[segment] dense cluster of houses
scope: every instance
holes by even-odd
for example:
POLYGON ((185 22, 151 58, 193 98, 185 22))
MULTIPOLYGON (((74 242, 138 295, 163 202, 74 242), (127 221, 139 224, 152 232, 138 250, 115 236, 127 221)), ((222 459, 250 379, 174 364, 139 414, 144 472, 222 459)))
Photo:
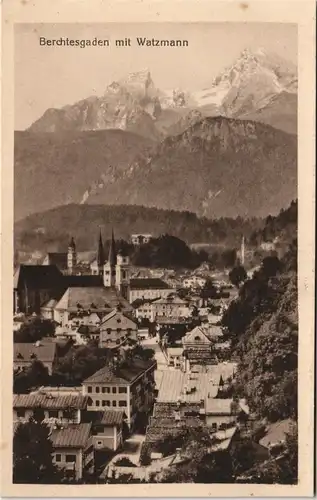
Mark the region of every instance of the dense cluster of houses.
MULTIPOLYGON (((133 273, 128 257, 117 252, 113 233, 108 258, 105 259, 102 238, 100 234, 96 257, 86 266, 78 261, 75 242, 71 239, 67 253, 49 253, 41 265, 19 265, 14 274, 14 332, 18 330, 33 315, 53 322, 55 326, 54 337, 43 338, 34 343, 18 342, 14 344, 14 369, 16 373, 28 369, 35 360, 41 361, 51 376, 59 355, 59 347, 62 341, 77 346, 93 340, 101 348, 111 349, 114 354, 108 364, 84 380, 80 387, 40 387, 27 394, 15 394, 13 400, 14 431, 33 416, 49 425, 55 465, 64 469, 70 478, 80 480, 94 473, 96 453, 106 450, 115 452, 121 449, 127 437, 134 432, 139 416, 143 415, 147 424, 140 460, 146 458, 156 471, 160 472, 159 459, 163 460, 161 468, 176 466, 180 459, 176 452, 167 461, 158 450, 162 439, 177 435, 183 428, 203 428, 216 437, 210 453, 228 450, 239 432, 252 418, 245 402, 225 396, 236 371, 236 363, 229 358, 230 343, 221 326, 221 315, 228 302, 220 298, 208 300, 199 293, 206 283, 202 270, 176 278, 171 270, 156 271, 142 270, 133 273), (156 358, 147 360, 129 355, 149 335, 153 336, 165 365, 159 367, 156 358), (178 291, 178 284, 183 289, 182 295, 178 291)), ((137 245, 144 244, 152 235, 132 235, 137 245)))

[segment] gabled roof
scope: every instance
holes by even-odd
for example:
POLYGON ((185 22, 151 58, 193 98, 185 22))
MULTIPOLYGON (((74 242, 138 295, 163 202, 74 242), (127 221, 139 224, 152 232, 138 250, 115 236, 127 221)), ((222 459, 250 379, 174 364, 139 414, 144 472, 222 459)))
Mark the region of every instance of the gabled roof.
POLYGON ((31 362, 37 360, 44 362, 53 362, 56 354, 56 343, 50 342, 39 341, 37 345, 30 343, 14 343, 14 362, 31 362))
POLYGON ((182 340, 184 345, 188 343, 193 344, 205 344, 210 345, 211 343, 210 339, 208 337, 204 328, 199 326, 196 326, 196 327, 185 335, 182 340))
POLYGON ((133 309, 126 299, 117 293, 116 289, 114 288, 99 286, 101 287, 69 287, 64 294, 56 306, 56 310, 67 310, 70 312, 76 312, 79 306, 80 309, 85 310, 97 311, 109 313, 118 306, 121 306, 123 311, 127 312, 131 312, 133 309))
POLYGON ((85 409, 87 406, 88 396, 78 395, 66 395, 54 396, 46 394, 42 394, 23 394, 15 395, 13 399, 13 408, 32 408, 55 409, 85 409))
POLYGON ((141 289, 139 290, 146 289, 168 289, 170 288, 168 284, 162 280, 158 278, 135 278, 130 280, 130 289, 141 289))
POLYGON ((50 438, 52 442, 54 448, 84 448, 87 444, 87 442, 90 436, 91 428, 91 423, 83 423, 79 424, 69 424, 63 427, 64 428, 53 429, 50 438))
POLYGON ((98 383, 105 383, 127 385, 131 384, 135 380, 143 373, 152 366, 156 366, 156 361, 150 360, 146 361, 139 359, 134 359, 130 365, 123 365, 115 370, 111 370, 110 366, 106 366, 98 371, 94 374, 85 380, 84 380, 83 384, 98 383))
POLYGON ((108 328, 115 329, 120 328, 125 330, 128 329, 133 329, 133 330, 137 329, 137 324, 128 317, 124 315, 121 311, 115 309, 112 311, 103 318, 100 327, 101 332, 108 328))
POLYGON ((290 432, 292 421, 291 419, 284 419, 286 420, 279 421, 272 424, 268 425, 266 434, 258 443, 267 448, 269 447, 285 441, 286 437, 286 433, 290 432))
POLYGON ((59 289, 62 285, 62 279, 63 275, 55 265, 29 265, 21 264, 16 271, 14 277, 14 289, 20 289, 26 286, 30 289, 59 289))

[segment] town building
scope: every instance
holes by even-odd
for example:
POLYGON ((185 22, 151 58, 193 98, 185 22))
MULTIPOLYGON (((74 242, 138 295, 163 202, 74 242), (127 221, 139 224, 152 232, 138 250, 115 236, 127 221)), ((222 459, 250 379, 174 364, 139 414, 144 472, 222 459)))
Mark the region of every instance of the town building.
POLYGON ((21 394, 13 396, 13 422, 25 422, 38 415, 40 411, 43 417, 42 422, 49 423, 55 420, 61 424, 65 424, 69 423, 78 424, 82 422, 82 412, 87 409, 88 396, 78 395, 54 395, 43 391, 35 394, 21 394))
POLYGON ((153 237, 152 234, 144 233, 142 234, 132 234, 131 237, 131 243, 136 246, 142 245, 148 243, 152 238, 153 237))
POLYGON ((151 321, 149 322, 154 322, 155 318, 154 307, 153 309, 152 305, 155 300, 159 300, 160 299, 144 300, 140 299, 140 303, 138 306, 136 302, 134 303, 135 309, 135 314, 136 318, 140 320, 144 320, 145 319, 151 321))
POLYGON ((102 319, 100 326, 99 347, 106 347, 110 348, 119 345, 127 339, 133 340, 137 343, 137 336, 138 328, 137 324, 133 320, 118 309, 115 309, 112 311, 102 319))
POLYGON ((81 480, 94 473, 94 454, 93 437, 91 433, 92 423, 80 423, 82 424, 55 425, 52 429, 49 437, 53 446, 53 461, 56 466, 64 470, 66 476, 70 479, 81 480))
POLYGON ((138 413, 148 413, 150 410, 154 401, 155 391, 154 373, 156 368, 156 361, 146 361, 139 359, 135 359, 129 363, 110 363, 83 382, 83 394, 89 396, 88 405, 89 410, 99 411, 103 408, 111 408, 117 411, 124 411, 126 418, 126 422, 132 430, 138 413))
POLYGON ((132 303, 138 299, 154 299, 158 298, 167 297, 173 290, 162 280, 158 278, 153 278, 141 279, 135 278, 137 279, 131 279, 129 285, 129 302, 132 303))
POLYGON ((194 275, 189 277, 184 278, 182 284, 184 288, 190 288, 194 289, 199 288, 203 288, 206 282, 206 278, 199 277, 199 276, 194 275))
POLYGON ((93 312, 101 318, 108 314, 116 308, 120 307, 123 313, 133 313, 133 308, 117 291, 115 287, 109 287, 107 288, 102 286, 100 287, 72 287, 68 288, 56 305, 54 309, 54 320, 64 326, 68 326, 72 319, 88 316, 89 317, 93 312))
POLYGON ((168 365, 177 368, 181 368, 183 365, 183 347, 168 347, 166 350, 167 359, 168 361, 168 365))
POLYGON ((116 451, 123 443, 123 428, 125 415, 123 411, 119 411, 108 409, 107 410, 98 412, 96 411, 90 411, 86 412, 84 417, 86 422, 91 422, 92 424, 93 445, 95 450, 109 450, 116 451))
POLYGON ((21 264, 17 269, 14 275, 14 314, 21 313, 30 314, 40 312, 41 305, 53 298, 58 298, 60 295, 62 286, 62 275, 58 268, 54 265, 49 265, 45 266, 39 265, 25 265, 21 264))
POLYGON ((153 301, 152 306, 154 319, 157 317, 165 317, 163 316, 174 318, 189 317, 191 314, 191 310, 188 306, 188 303, 177 295, 176 293, 170 293, 168 296, 160 298, 160 299, 153 301))
POLYGON ((14 371, 22 371, 30 368, 34 361, 40 361, 47 369, 50 376, 53 371, 54 364, 56 360, 57 354, 57 346, 55 342, 42 340, 35 343, 36 344, 28 343, 14 343, 14 357, 13 361, 14 371))

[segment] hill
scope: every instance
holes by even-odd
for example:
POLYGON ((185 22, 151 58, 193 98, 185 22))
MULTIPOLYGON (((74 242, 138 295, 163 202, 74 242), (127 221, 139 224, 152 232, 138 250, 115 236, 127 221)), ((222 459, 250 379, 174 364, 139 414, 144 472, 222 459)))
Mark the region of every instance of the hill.
POLYGON ((51 133, 15 132, 14 157, 14 199, 15 221, 32 213, 38 212, 71 202, 80 202, 88 186, 94 189, 93 180, 98 179, 99 183, 108 182, 116 175, 120 176, 122 172, 137 155, 141 155, 148 148, 152 145, 152 141, 135 134, 120 130, 99 130, 101 131, 51 133))
POLYGON ((287 206, 297 195, 297 141, 296 137, 266 125, 246 120, 238 120, 221 117, 203 119, 190 126, 181 134, 167 138, 151 150, 148 155, 134 161, 124 173, 94 192, 93 196, 87 197, 87 203, 122 203, 122 193, 125 193, 125 202, 173 210, 190 211, 209 218, 230 217, 260 217, 275 214, 282 208, 287 206))
POLYGON ((17 222, 14 227, 15 249, 19 252, 39 252, 43 254, 49 251, 65 251, 71 235, 75 238, 78 251, 87 251, 97 249, 97 240, 100 227, 105 239, 110 238, 112 226, 114 229, 116 238, 129 240, 132 233, 149 233, 156 237, 162 234, 170 234, 180 238, 188 243, 204 241, 214 245, 220 244, 233 248, 240 246, 242 232, 250 236, 255 229, 261 227, 262 221, 254 219, 250 220, 232 219, 209 220, 204 218, 199 218, 193 213, 162 210, 137 206, 117 205, 119 206, 69 204, 29 216, 17 222))

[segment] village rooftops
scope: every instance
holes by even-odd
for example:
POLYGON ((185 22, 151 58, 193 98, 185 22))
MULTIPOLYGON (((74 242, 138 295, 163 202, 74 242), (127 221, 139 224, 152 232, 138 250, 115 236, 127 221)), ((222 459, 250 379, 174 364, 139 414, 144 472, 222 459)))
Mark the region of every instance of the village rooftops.
POLYGON ((54 396, 51 394, 23 394, 15 395, 13 399, 13 408, 31 408, 54 409, 78 409, 82 410, 87 408, 88 396, 76 395, 66 395, 54 396))
POLYGON ((290 432, 291 428, 292 420, 290 419, 287 419, 268 425, 266 430, 267 430, 266 434, 261 440, 260 438, 259 444, 267 448, 284 442, 286 438, 286 434, 290 432))
POLYGON ((147 361, 139 359, 135 359, 128 365, 124 364, 117 368, 113 369, 109 366, 106 366, 98 371, 83 382, 84 385, 91 384, 100 384, 104 383, 118 385, 130 385, 135 381, 146 371, 153 367, 156 367, 156 361, 151 360, 147 361))
POLYGON ((160 384, 158 388, 159 392, 157 398, 157 402, 194 402, 199 403, 206 400, 206 398, 213 398, 217 396, 220 379, 220 377, 212 376, 208 373, 186 374, 178 370, 172 371, 167 370, 163 372, 160 384))
POLYGON ((56 310, 66 310, 69 312, 77 312, 81 310, 90 310, 96 312, 104 312, 108 313, 117 307, 121 307, 123 311, 128 312, 132 311, 133 309, 129 303, 121 296, 117 292, 114 288, 99 286, 101 287, 69 287, 64 294, 56 306, 56 310))
POLYGON ((168 284, 162 280, 158 278, 135 278, 130 280, 130 289, 154 289, 152 290, 161 289, 168 289, 170 288, 168 284))
POLYGON ((52 443, 54 448, 85 448, 91 432, 91 423, 83 423, 79 424, 67 424, 62 426, 58 428, 53 428, 50 435, 50 439, 52 443))
POLYGON ((38 360, 42 362, 53 362, 55 358, 56 352, 56 343, 54 342, 37 341, 36 344, 28 343, 14 343, 14 361, 18 362, 21 361, 33 361, 38 360))

